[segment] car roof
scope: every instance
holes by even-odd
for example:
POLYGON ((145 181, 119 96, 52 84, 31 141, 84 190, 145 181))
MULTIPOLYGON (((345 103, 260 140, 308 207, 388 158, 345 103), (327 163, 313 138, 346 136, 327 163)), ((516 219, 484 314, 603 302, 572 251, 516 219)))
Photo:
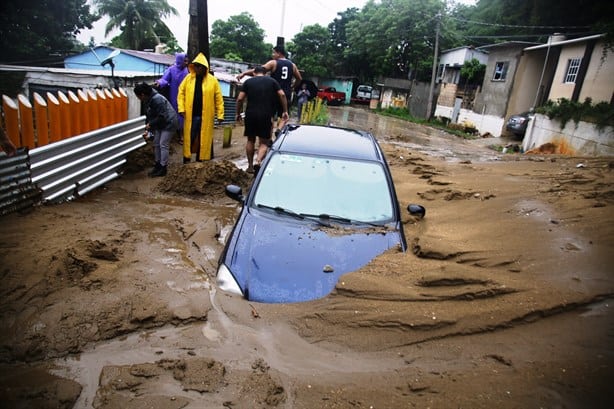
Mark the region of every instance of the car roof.
POLYGON ((345 128, 341 128, 328 126, 308 125, 291 125, 286 132, 282 133, 279 143, 274 144, 273 149, 282 152, 301 153, 305 154, 331 156, 350 159, 371 160, 381 162, 382 158, 381 151, 373 135, 367 132, 345 128))

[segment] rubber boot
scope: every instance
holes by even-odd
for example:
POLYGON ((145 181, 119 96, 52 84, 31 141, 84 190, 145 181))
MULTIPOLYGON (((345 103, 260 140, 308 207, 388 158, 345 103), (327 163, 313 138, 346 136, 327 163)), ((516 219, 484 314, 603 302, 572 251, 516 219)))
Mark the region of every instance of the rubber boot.
POLYGON ((167 172, 167 166, 160 166, 157 171, 153 172, 151 176, 154 177, 161 177, 166 176, 167 172))
POLYGON ((156 162, 153 168, 148 172, 148 176, 152 177, 159 169, 161 166, 162 165, 158 162, 156 162))

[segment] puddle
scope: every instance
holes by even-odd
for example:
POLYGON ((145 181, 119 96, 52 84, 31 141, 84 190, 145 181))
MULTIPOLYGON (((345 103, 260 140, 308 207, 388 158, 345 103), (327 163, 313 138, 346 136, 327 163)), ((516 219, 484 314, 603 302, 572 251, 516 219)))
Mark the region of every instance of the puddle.
POLYGON ((330 123, 335 126, 360 129, 371 132, 379 141, 384 141, 420 152, 433 157, 440 157, 451 162, 457 162, 468 160, 475 162, 495 161, 500 159, 498 154, 486 147, 471 143, 451 134, 432 128, 427 128, 395 118, 378 115, 374 115, 365 108, 347 107, 329 107, 330 123), (450 148, 451 142, 450 138, 454 140, 454 152, 450 148))

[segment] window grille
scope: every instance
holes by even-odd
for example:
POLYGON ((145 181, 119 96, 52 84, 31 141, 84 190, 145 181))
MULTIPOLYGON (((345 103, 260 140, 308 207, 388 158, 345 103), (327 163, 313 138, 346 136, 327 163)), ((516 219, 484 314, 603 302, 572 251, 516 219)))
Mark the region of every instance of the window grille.
POLYGON ((506 78, 509 65, 509 62, 496 62, 492 80, 495 81, 505 81, 506 78))
POLYGON ((572 58, 574 59, 569 59, 568 62, 566 73, 564 80, 564 83, 575 83, 577 77, 581 62, 581 58, 572 58))

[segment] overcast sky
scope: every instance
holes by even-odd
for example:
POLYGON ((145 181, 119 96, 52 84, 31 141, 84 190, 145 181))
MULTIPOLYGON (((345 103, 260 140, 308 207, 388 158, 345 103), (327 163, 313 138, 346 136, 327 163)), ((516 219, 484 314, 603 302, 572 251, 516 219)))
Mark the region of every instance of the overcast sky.
MULTIPOLYGON (((216 20, 227 20, 230 16, 237 15, 245 11, 251 14, 254 19, 265 32, 265 41, 275 45, 277 36, 283 36, 288 42, 307 25, 319 24, 325 27, 334 20, 338 13, 352 7, 362 8, 368 0, 208 0, 208 11, 209 27, 216 20), (284 17, 282 21, 282 9, 285 9, 284 17)), ((168 0, 169 4, 179 11, 180 16, 165 19, 165 21, 177 39, 179 46, 186 50, 189 20, 189 0, 168 0)), ((89 39, 93 36, 97 44, 109 41, 120 32, 111 33, 107 38, 103 35, 108 19, 104 18, 95 23, 93 30, 83 30, 78 39, 85 44, 89 43, 89 39)), ((462 2, 472 4, 475 0, 461 0, 462 2)), ((91 0, 87 2, 91 4, 91 0)))

